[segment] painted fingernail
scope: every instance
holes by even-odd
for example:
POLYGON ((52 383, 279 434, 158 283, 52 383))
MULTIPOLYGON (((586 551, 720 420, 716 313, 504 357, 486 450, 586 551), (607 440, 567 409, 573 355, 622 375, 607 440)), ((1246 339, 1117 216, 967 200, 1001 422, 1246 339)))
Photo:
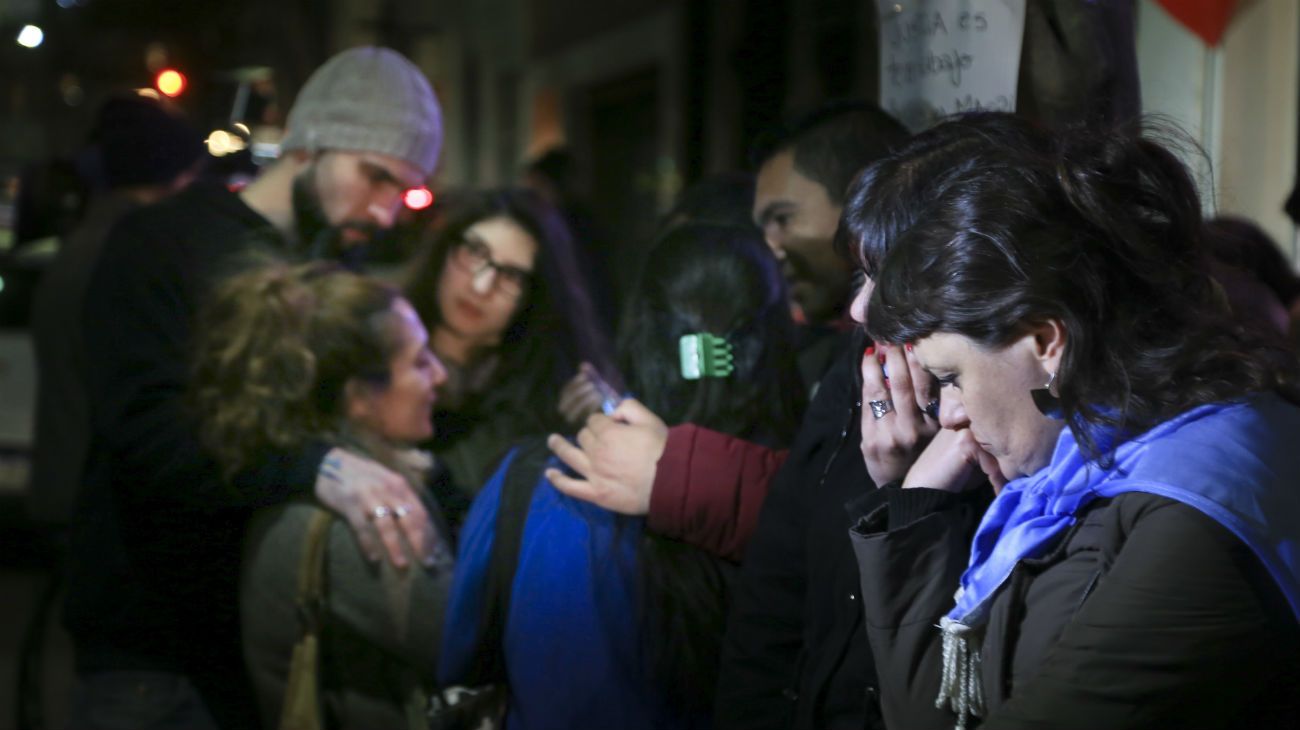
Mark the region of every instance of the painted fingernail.
POLYGON ((877 356, 877 362, 883 366, 886 362, 886 355, 883 353, 877 356))
POLYGON ((871 355, 875 353, 875 349, 874 345, 867 347, 864 353, 864 358, 871 355))
POLYGON ((909 353, 913 351, 913 344, 911 343, 906 343, 905 346, 905 350, 909 353))

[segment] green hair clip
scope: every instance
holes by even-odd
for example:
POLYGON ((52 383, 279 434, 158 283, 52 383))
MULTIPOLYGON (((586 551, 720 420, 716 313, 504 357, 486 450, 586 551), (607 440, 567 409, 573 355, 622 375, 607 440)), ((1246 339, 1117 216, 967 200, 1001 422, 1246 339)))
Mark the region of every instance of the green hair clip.
POLYGON ((686 380, 697 380, 703 377, 716 377, 720 378, 729 376, 734 371, 732 347, 724 338, 706 333, 685 334, 680 338, 679 345, 680 362, 682 375, 686 380))

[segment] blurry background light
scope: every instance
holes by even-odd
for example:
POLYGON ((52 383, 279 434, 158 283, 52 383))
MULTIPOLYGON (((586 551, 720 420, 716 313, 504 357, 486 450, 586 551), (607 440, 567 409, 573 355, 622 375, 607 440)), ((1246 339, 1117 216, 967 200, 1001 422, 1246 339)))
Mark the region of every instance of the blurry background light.
POLYGON ((36 48, 42 44, 44 38, 44 34, 40 27, 32 25, 25 25, 20 31, 17 37, 17 42, 21 45, 28 48, 36 48))
POLYGON ((166 69, 159 73, 156 79, 156 86, 161 93, 169 97, 175 97, 182 93, 186 85, 186 81, 185 76, 175 69, 166 69))
POLYGON ((433 203, 434 197, 433 193, 427 188, 423 187, 409 189, 404 196, 404 203, 409 209, 416 210, 421 210, 426 208, 433 203))
POLYGON ((207 147, 210 154, 215 157, 220 157, 244 150, 248 146, 243 138, 224 129, 217 129, 210 133, 206 141, 207 147))

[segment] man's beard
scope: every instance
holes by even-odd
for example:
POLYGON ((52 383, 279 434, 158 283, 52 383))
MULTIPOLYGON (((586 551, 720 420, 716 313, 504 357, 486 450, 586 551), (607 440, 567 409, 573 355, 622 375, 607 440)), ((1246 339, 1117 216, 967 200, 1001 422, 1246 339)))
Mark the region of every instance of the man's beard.
POLYGON ((297 240, 296 249, 299 255, 311 260, 327 260, 336 261, 351 269, 359 269, 364 261, 367 245, 363 243, 345 240, 342 234, 344 229, 356 230, 365 233, 367 241, 372 238, 377 229, 371 225, 346 222, 340 226, 331 225, 325 215, 314 183, 316 168, 314 163, 295 178, 292 190, 292 204, 297 240))

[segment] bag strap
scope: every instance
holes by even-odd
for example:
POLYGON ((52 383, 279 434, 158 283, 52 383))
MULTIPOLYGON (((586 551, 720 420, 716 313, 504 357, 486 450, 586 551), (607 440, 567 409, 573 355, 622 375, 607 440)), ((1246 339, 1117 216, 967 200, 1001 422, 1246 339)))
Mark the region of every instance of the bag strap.
POLYGON ((334 514, 326 509, 317 509, 311 518, 304 541, 304 551, 300 557, 297 584, 297 599, 300 611, 309 613, 314 622, 311 626, 311 631, 318 631, 324 616, 324 602, 326 597, 325 572, 325 559, 328 543, 326 539, 328 531, 334 519, 334 514))
POLYGON ((526 439, 519 445, 503 478, 487 574, 483 616, 480 624, 474 661, 463 683, 472 686, 505 682, 507 678, 503 643, 505 624, 510 604, 512 586, 518 562, 523 533, 532 497, 544 466, 551 456, 544 437, 526 439))
POLYGON ((319 640, 325 617, 326 579, 325 563, 328 531, 334 519, 332 512, 322 509, 315 512, 308 525, 298 566, 296 600, 301 630, 301 634, 293 649, 279 726, 280 730, 319 730, 323 727, 321 706, 319 696, 319 640))

